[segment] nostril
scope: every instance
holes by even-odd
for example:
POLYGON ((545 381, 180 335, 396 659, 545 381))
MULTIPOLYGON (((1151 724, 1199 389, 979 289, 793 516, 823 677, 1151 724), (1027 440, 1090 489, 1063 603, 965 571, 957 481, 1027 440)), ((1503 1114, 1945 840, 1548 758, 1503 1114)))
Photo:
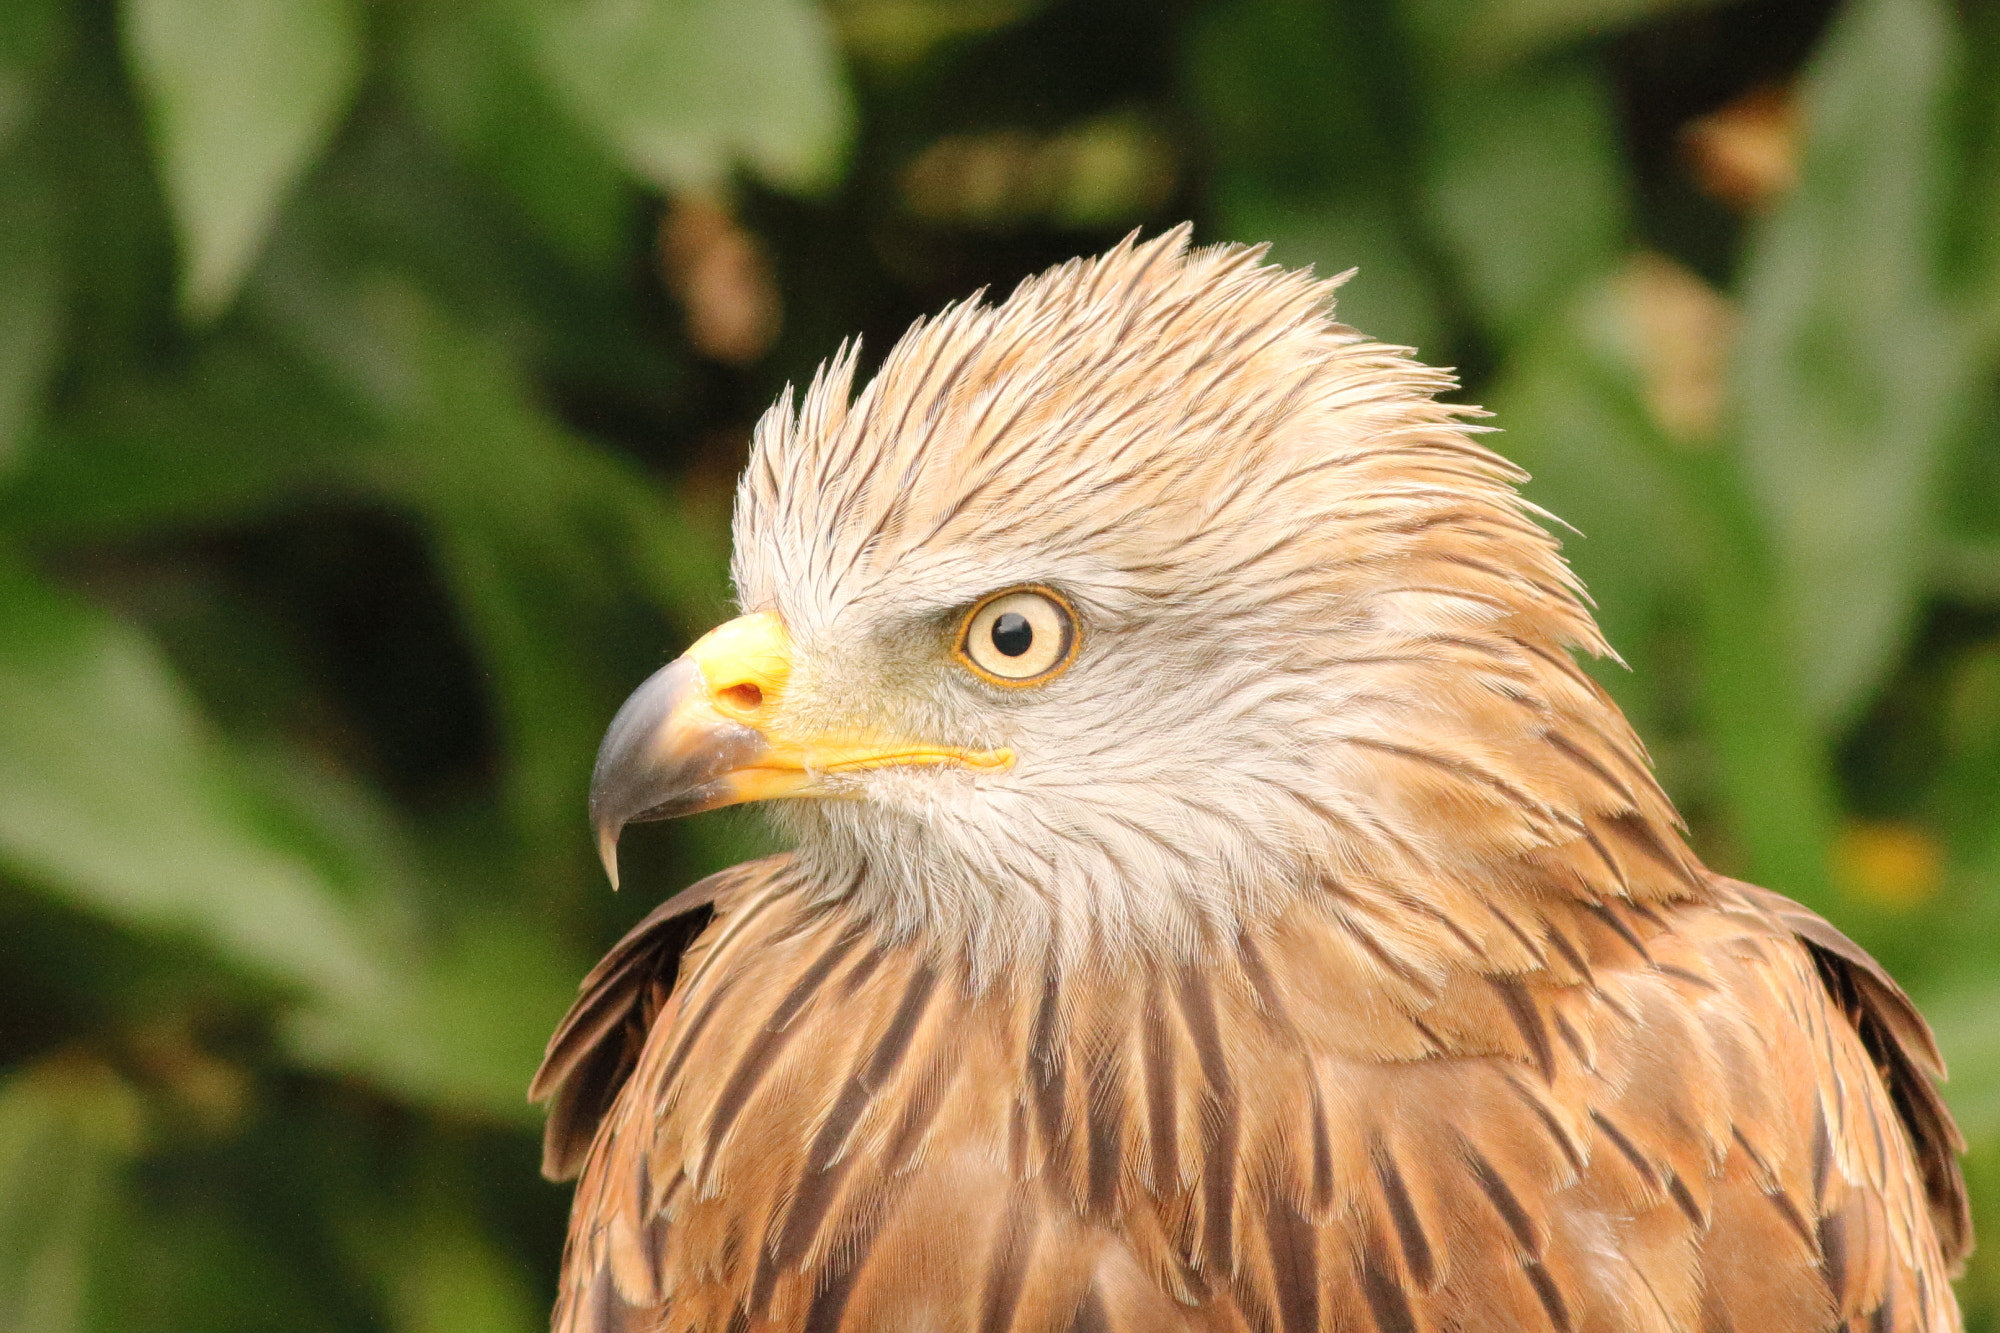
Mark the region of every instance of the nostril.
POLYGON ((720 699, 735 709, 746 713, 760 708, 764 700, 763 690, 754 683, 745 682, 725 687, 718 692, 720 699))

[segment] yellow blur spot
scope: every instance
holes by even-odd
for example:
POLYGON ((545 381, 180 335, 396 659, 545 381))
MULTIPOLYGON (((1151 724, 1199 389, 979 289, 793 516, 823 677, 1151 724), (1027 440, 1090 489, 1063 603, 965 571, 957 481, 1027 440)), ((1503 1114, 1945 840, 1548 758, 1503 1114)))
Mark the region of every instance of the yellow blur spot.
POLYGON ((1943 855, 1934 840, 1918 827, 1896 823, 1854 823, 1842 830, 1833 848, 1833 868, 1837 885, 1849 896, 1894 910, 1912 910, 1932 897, 1940 885, 1943 855))

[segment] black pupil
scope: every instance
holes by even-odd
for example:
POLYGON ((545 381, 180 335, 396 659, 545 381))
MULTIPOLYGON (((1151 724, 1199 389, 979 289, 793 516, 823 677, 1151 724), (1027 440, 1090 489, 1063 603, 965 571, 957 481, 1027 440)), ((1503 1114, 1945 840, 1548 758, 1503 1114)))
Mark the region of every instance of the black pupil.
POLYGON ((992 643, 998 651, 1009 657, 1019 657, 1031 647, 1034 637, 1033 629, 1024 616, 1013 612, 1001 614, 994 622, 991 633, 992 643))

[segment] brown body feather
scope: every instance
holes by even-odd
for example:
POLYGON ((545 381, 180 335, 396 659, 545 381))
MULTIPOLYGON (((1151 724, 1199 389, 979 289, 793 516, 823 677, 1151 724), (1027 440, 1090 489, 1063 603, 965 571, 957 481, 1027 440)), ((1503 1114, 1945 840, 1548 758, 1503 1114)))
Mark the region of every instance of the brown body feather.
POLYGON ((1463 939, 1446 967, 1423 964, 1414 938, 1363 944, 1341 892, 1206 949, 1200 961, 1139 972, 1027 969, 976 990, 962 965, 915 942, 886 946, 852 913, 806 901, 777 858, 703 885, 716 920, 681 958, 685 916, 658 913, 607 962, 632 961, 620 1023, 608 1022, 603 968, 556 1039, 539 1091, 587 1099, 551 1124, 549 1163, 565 1170, 588 1142, 556 1327, 562 1333, 658 1330, 1116 1329, 1414 1330, 1855 1330, 1936 1333, 1959 1326, 1947 1275, 1968 1242, 1955 1135, 1930 1083, 1937 1061, 1921 1019, 1876 965, 1824 921, 1772 893, 1717 878, 1652 899, 1524 898, 1463 939), (649 1028, 634 1054, 626 1023, 649 1028))

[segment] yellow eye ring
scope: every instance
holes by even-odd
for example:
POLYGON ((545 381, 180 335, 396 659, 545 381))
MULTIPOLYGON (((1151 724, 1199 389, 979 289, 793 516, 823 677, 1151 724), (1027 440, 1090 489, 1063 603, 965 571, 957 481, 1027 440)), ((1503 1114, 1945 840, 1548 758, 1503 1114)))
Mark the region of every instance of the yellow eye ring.
POLYGON ((954 653, 961 664, 985 681, 1002 687, 1017 688, 1043 684, 1062 673, 1076 657, 1079 639, 1077 618, 1072 604, 1048 587, 1032 585, 1001 590, 980 600, 966 614, 960 625, 954 653))

